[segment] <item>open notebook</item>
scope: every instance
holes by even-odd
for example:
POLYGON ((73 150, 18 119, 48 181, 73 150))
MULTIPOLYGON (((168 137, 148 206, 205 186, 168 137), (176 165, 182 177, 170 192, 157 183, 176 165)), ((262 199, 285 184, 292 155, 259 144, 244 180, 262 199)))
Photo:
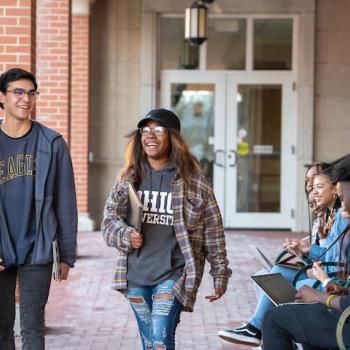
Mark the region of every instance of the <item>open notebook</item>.
POLYGON ((274 263, 269 260, 266 256, 261 250, 260 248, 256 246, 255 249, 256 247, 257 252, 258 252, 260 257, 262 260, 263 266, 264 264, 265 269, 269 271, 274 265, 274 263))
POLYGON ((308 258, 301 256, 303 255, 296 250, 290 249, 285 253, 287 254, 283 255, 279 261, 276 261, 275 264, 278 265, 291 268, 298 269, 299 269, 311 263, 311 262, 308 258))
POLYGON ((299 269, 311 263, 311 261, 305 257, 302 256, 296 251, 289 249, 278 261, 274 262, 270 261, 262 251, 259 247, 255 247, 262 262, 266 269, 269 270, 275 265, 278 265, 295 269, 299 269))

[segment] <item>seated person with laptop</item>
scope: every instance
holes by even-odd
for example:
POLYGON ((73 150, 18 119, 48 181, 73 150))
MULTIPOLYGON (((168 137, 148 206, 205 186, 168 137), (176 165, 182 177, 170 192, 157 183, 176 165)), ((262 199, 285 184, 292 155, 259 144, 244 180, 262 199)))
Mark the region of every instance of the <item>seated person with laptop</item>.
MULTIPOLYGON (((307 286, 302 286, 296 295, 297 300, 308 302, 317 302, 316 304, 306 305, 294 304, 284 305, 271 310, 266 313, 263 323, 263 338, 264 350, 274 350, 278 349, 289 350, 294 350, 293 342, 307 344, 308 349, 322 349, 337 348, 336 333, 337 324, 342 311, 344 311, 350 304, 350 287, 347 291, 347 295, 339 295, 331 294, 317 290, 307 286)), ((350 347, 350 322, 345 322, 343 333, 345 345, 350 347)))
MULTIPOLYGON (((321 291, 305 286, 301 287, 296 295, 296 299, 306 302, 317 302, 317 304, 309 305, 285 305, 268 311, 264 317, 263 326, 263 336, 264 350, 270 350, 281 349, 290 350, 294 349, 293 342, 303 343, 310 349, 338 348, 336 336, 336 329, 342 311, 350 306, 349 269, 350 260, 349 253, 349 249, 346 249, 347 259, 343 279, 327 280, 326 274, 322 274, 321 264, 317 262, 313 266, 314 275, 326 282, 326 291, 321 291)), ((350 213, 350 155, 341 161, 334 169, 335 175, 338 179, 337 190, 342 203, 342 211, 345 216, 350 213)), ((350 346, 350 320, 348 319, 343 328, 343 340, 346 346, 350 346)), ((350 229, 344 237, 344 241, 349 240, 350 234, 350 229)))
MULTIPOLYGON (((314 177, 314 194, 316 205, 324 208, 329 212, 327 223, 329 233, 327 237, 327 245, 321 246, 314 244, 308 247, 305 241, 293 242, 292 248, 301 250, 311 260, 316 260, 319 256, 323 254, 322 261, 338 261, 339 255, 339 241, 332 245, 348 224, 348 220, 342 218, 338 209, 340 204, 336 194, 336 182, 331 179, 331 169, 327 168, 321 173, 314 177)), ((229 342, 256 346, 261 344, 263 319, 267 311, 271 309, 274 305, 266 295, 260 295, 258 301, 255 311, 249 321, 241 326, 233 329, 220 330, 218 334, 220 338, 229 342)), ((280 273, 291 283, 298 270, 293 268, 275 265, 269 273, 280 273)), ((313 285, 316 279, 309 276, 305 273, 301 276, 300 283, 296 285, 298 289, 303 284, 313 285)))

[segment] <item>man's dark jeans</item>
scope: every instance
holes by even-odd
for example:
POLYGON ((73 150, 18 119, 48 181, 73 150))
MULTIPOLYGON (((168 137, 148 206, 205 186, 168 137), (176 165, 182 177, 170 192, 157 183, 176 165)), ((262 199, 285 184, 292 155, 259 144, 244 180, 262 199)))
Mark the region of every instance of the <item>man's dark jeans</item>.
MULTIPOLYGON (((263 339, 264 349, 269 350, 278 350, 276 349, 290 350, 294 350, 293 341, 300 343, 306 344, 305 349, 309 350, 330 349, 337 349, 336 332, 336 328, 340 313, 336 311, 328 309, 323 305, 319 304, 310 304, 308 305, 285 305, 271 310, 266 313, 263 324, 263 339)), ((350 324, 346 323, 343 334, 345 343, 350 345, 350 324)))
POLYGON ((8 269, 0 273, 0 350, 14 350, 15 348, 13 331, 15 318, 15 293, 16 279, 18 276, 20 296, 20 321, 23 350, 45 350, 44 331, 44 311, 48 298, 51 281, 52 269, 52 264, 44 265, 34 265, 26 264, 21 266, 8 269))

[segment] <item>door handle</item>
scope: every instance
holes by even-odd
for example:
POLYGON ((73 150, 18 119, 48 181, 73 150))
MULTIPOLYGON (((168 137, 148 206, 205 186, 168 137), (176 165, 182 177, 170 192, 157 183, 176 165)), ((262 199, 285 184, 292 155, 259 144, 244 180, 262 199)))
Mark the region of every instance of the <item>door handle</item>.
POLYGON ((229 162, 228 166, 231 167, 235 167, 236 165, 237 151, 232 149, 228 151, 228 159, 234 159, 234 161, 230 163, 229 161, 228 164, 229 162))
POLYGON ((215 165, 220 167, 224 167, 224 164, 222 164, 218 163, 218 154, 220 153, 224 155, 225 151, 224 153, 224 150, 218 149, 214 151, 214 163, 215 165))

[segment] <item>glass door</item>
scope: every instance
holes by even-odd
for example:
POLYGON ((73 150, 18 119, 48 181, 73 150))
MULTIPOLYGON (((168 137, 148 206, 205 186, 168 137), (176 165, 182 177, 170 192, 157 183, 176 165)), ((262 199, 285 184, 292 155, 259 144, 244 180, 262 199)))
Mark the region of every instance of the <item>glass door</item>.
POLYGON ((181 132, 187 143, 193 155, 197 157, 203 172, 213 186, 221 211, 224 212, 225 204, 224 188, 225 168, 225 154, 224 150, 225 146, 225 105, 226 83, 225 76, 212 73, 173 71, 163 71, 162 78, 161 105, 174 111, 179 117, 181 121, 181 132))
POLYGON ((193 83, 181 84, 173 83, 171 86, 171 109, 179 116, 181 123, 181 132, 187 143, 191 152, 199 161, 202 171, 213 185, 214 142, 214 138, 215 88, 215 84, 211 83, 193 83))
POLYGON ((227 118, 226 151, 227 155, 226 180, 225 223, 227 227, 258 228, 290 228, 292 224, 292 199, 294 195, 292 188, 293 160, 292 156, 293 150, 292 146, 293 126, 291 122, 293 118, 293 83, 287 79, 275 78, 252 79, 240 77, 229 76, 227 86, 227 118))
POLYGON ((181 131, 192 152, 198 159, 204 173, 212 184, 221 210, 226 228, 292 228, 291 208, 295 194, 292 188, 293 184, 292 178, 294 172, 292 152, 294 103, 293 98, 292 83, 288 77, 276 75, 273 78, 254 73, 250 77, 247 73, 162 71, 162 84, 161 105, 174 111, 181 120, 181 131))

